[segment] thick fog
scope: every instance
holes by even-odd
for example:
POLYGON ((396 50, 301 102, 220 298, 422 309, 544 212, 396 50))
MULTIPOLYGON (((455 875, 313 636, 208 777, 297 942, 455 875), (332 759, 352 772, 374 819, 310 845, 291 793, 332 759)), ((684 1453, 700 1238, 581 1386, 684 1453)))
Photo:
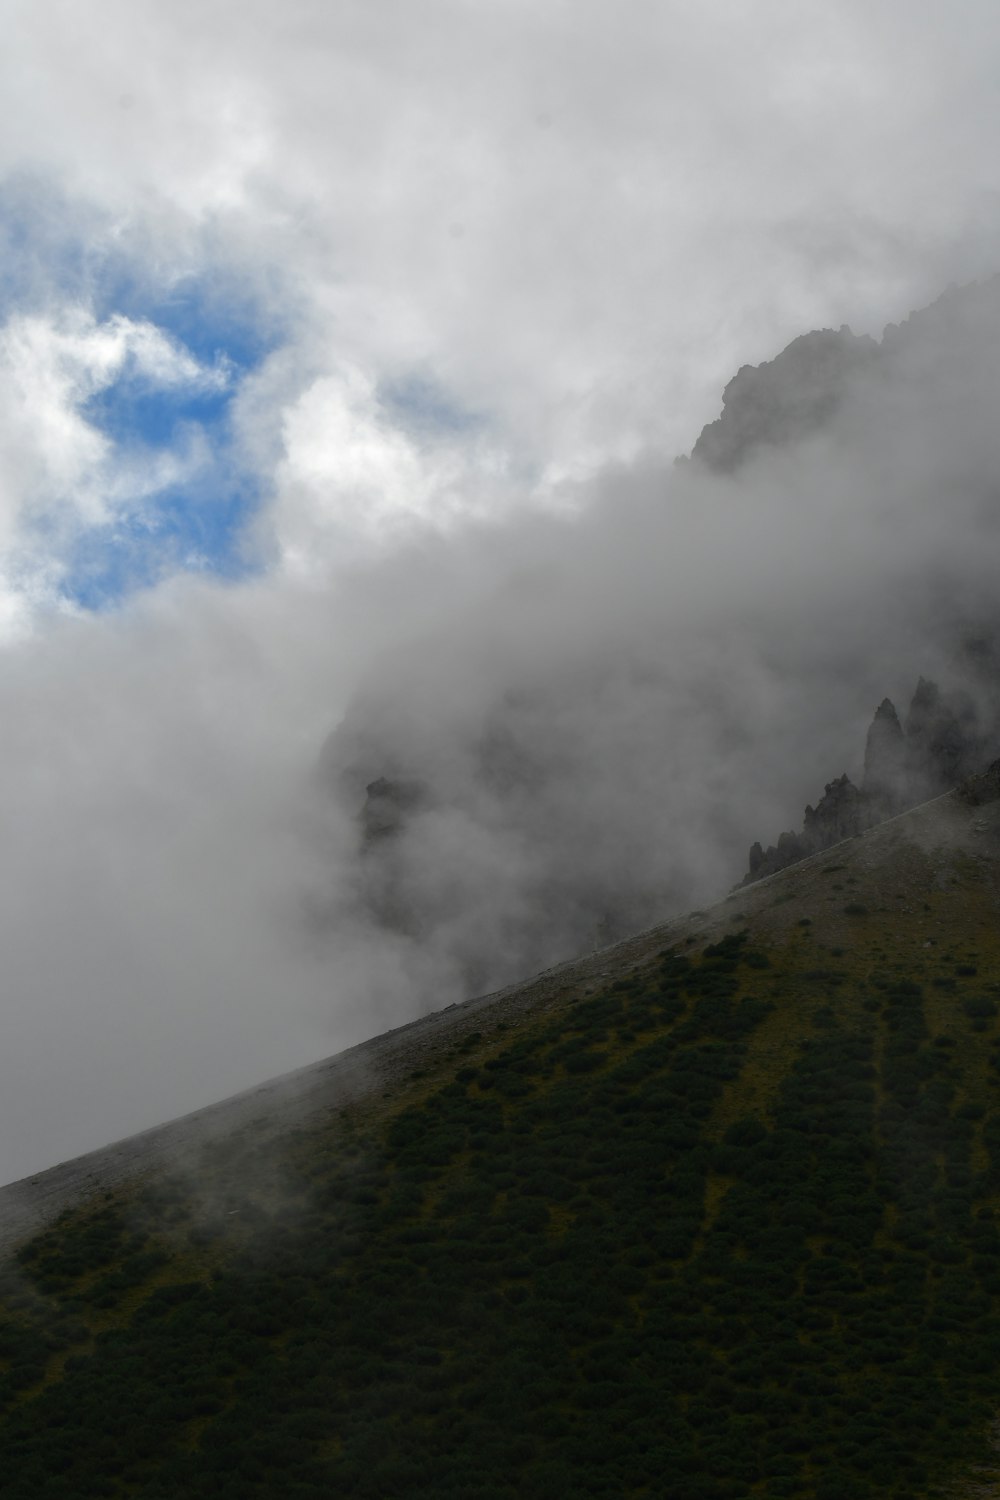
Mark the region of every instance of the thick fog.
MULTIPOLYGON (((998 699, 994 671, 997 453, 992 404, 1000 376, 993 340, 1000 298, 992 286, 958 295, 866 351, 841 388, 821 363, 818 393, 839 391, 837 410, 797 441, 790 422, 806 371, 779 359, 768 402, 750 401, 758 431, 781 430, 783 443, 750 445, 734 472, 722 478, 695 464, 611 470, 582 494, 573 520, 526 521, 452 545, 455 595, 475 588, 475 599, 448 600, 448 578, 435 580, 442 617, 376 663, 326 748, 325 782, 346 814, 366 804, 348 839, 328 914, 332 926, 358 911, 421 971, 436 956, 431 982, 443 998, 493 985, 720 895, 744 873, 747 845, 800 822, 803 805, 846 769, 858 780, 867 724, 886 692, 905 708, 920 673, 973 694, 984 733, 992 730, 998 699)), ((727 420, 739 427, 736 391, 727 420)))
POLYGON ((65 620, 0 657, 1 946, 4 955, 3 1168, 10 1177, 170 1116, 460 997, 723 894, 744 872, 747 843, 793 824, 829 777, 858 769, 870 713, 886 692, 904 702, 920 672, 989 696, 989 683, 972 681, 962 644, 996 626, 999 347, 996 289, 986 288, 914 323, 893 352, 853 376, 834 415, 799 441, 750 450, 731 475, 657 459, 614 468, 564 494, 562 510, 426 535, 340 575, 234 585, 178 581, 109 616, 65 620), (419 784, 396 827, 361 829, 366 784, 381 777, 419 784))
POLYGON ((996 558, 997 296, 992 289, 953 299, 879 344, 814 345, 730 392, 725 423, 682 465, 739 367, 772 360, 797 334, 847 323, 862 337, 997 269, 1000 13, 976 0, 943 7, 886 0, 596 4, 227 0, 42 0, 6 8, 0 95, 0 1180, 32 1172, 660 917, 719 896, 745 872, 748 844, 795 825, 832 776, 859 773, 866 725, 886 693, 903 709, 919 674, 969 689, 989 719, 996 558))

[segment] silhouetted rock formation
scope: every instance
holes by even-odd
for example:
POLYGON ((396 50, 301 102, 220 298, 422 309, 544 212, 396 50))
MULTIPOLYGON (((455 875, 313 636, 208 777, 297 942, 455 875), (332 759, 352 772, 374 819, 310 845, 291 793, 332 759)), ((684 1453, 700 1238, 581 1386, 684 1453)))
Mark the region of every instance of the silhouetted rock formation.
POLYGON ((865 795, 856 788, 845 774, 827 785, 816 809, 808 805, 805 810, 803 836, 808 846, 823 847, 854 835, 867 825, 868 807, 865 795))
POLYGON ((867 336, 855 336, 849 328, 816 330, 795 339, 773 358, 756 366, 744 365, 724 389, 722 415, 704 427, 692 450, 690 459, 717 473, 731 473, 764 450, 792 445, 825 427, 851 395, 863 398, 862 382, 869 376, 878 381, 924 385, 946 376, 949 369, 967 363, 975 369, 976 351, 982 348, 982 329, 1000 321, 1000 275, 985 282, 951 290, 929 307, 910 314, 901 324, 887 326, 879 342, 867 336))
POLYGON ((907 744, 905 734, 894 706, 889 698, 885 698, 877 709, 867 735, 864 760, 863 794, 880 810, 882 816, 890 816, 899 800, 901 789, 907 778, 907 744))
MULTIPOLYGON (((824 795, 816 807, 806 806, 802 832, 782 832, 776 844, 765 849, 757 841, 751 846, 745 884, 758 880, 861 832, 883 820, 953 788, 966 777, 972 788, 985 780, 972 775, 990 755, 990 736, 981 730, 973 701, 965 694, 944 695, 935 683, 920 677, 903 726, 891 699, 885 698, 877 708, 866 739, 862 788, 855 787, 846 774, 826 785, 824 795)), ((987 776, 1000 766, 997 761, 987 776)))
POLYGON ((749 857, 749 872, 743 883, 762 878, 801 860, 809 855, 859 833, 880 819, 871 815, 871 803, 864 792, 857 790, 846 774, 826 785, 823 796, 816 807, 806 806, 802 833, 782 832, 776 845, 764 850, 759 841, 751 847, 749 857))
POLYGON ((756 366, 744 365, 724 389, 722 415, 703 429, 692 451, 691 458, 718 472, 732 472, 755 450, 765 445, 778 446, 793 442, 820 428, 836 411, 854 374, 876 358, 879 346, 869 336, 856 336, 846 327, 814 331, 795 339, 774 359, 756 366))

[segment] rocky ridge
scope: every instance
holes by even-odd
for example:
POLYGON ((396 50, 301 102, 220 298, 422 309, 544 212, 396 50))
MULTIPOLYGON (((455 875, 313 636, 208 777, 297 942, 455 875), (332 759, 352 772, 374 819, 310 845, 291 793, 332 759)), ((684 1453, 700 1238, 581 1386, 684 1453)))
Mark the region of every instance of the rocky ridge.
POLYGON ((968 368, 973 385, 986 373, 977 366, 975 351, 982 329, 1000 319, 1000 275, 949 291, 930 306, 912 313, 899 324, 888 324, 879 340, 853 333, 848 326, 815 330, 797 337, 769 361, 743 366, 724 388, 720 417, 704 427, 690 454, 690 460, 717 474, 730 474, 766 452, 790 447, 825 429, 852 398, 863 402, 876 383, 920 385, 939 377, 942 369, 968 368))
POLYGON ((867 734, 861 787, 855 786, 846 773, 828 783, 816 806, 806 806, 802 830, 781 832, 776 844, 765 848, 758 841, 751 845, 744 885, 763 878, 945 792, 981 772, 998 750, 994 725, 985 725, 973 699, 964 692, 943 693, 935 682, 920 677, 904 723, 888 696, 879 704, 867 734))
POLYGON ((759 449, 790 444, 821 428, 837 411, 855 374, 874 365, 880 347, 870 336, 855 336, 846 325, 838 329, 816 330, 795 339, 774 358, 757 366, 744 365, 724 388, 722 413, 718 419, 703 428, 690 457, 718 473, 732 473, 759 449))

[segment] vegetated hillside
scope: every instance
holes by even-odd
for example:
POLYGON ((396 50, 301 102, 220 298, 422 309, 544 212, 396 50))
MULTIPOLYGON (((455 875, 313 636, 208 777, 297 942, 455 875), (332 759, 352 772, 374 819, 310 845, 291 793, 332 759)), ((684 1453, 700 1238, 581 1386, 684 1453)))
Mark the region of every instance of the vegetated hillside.
POLYGON ((348 1101, 253 1121, 239 1111, 190 1155, 83 1201, 19 1249, 2 1276, 2 1491, 7 1500, 123 1495, 169 1500, 205 1497, 552 1497, 905 1497, 974 1495, 993 1479, 990 1432, 1000 1401, 1000 806, 949 795, 736 894, 724 904, 409 1033, 407 1044, 348 1101))

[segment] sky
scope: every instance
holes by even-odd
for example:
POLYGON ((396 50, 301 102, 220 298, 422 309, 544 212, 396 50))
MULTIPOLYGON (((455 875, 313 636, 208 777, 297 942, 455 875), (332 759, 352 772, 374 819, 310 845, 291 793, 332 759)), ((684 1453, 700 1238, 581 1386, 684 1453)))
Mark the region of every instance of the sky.
POLYGON ((882 692, 904 693, 934 649, 905 650, 913 618, 875 607, 897 570, 901 496, 919 493, 901 553, 915 570, 933 555, 973 572, 992 556, 970 498, 967 551, 930 507, 929 472, 946 492, 959 448, 991 464, 989 407, 925 452, 919 392, 896 413, 914 454, 874 496, 887 459, 861 422, 849 462, 756 476, 738 498, 725 486, 696 493, 670 466, 718 413, 726 381, 812 327, 876 334, 947 289, 1000 271, 1000 14, 979 2, 723 0, 361 2, 6 0, 0 72, 0 882, 0 1180, 10 1180, 330 1052, 505 973, 491 955, 536 964, 600 929, 601 895, 585 921, 561 874, 594 848, 641 914, 724 887, 744 837, 772 837, 841 766, 882 692), (395 758, 437 778, 439 803, 399 880, 428 892, 419 934, 399 940, 372 921, 356 845, 357 778, 395 758), (541 801, 470 793, 484 727, 543 767, 541 801), (751 785, 763 827, 727 809, 751 785), (686 787, 683 805, 660 796, 663 783, 686 787))

